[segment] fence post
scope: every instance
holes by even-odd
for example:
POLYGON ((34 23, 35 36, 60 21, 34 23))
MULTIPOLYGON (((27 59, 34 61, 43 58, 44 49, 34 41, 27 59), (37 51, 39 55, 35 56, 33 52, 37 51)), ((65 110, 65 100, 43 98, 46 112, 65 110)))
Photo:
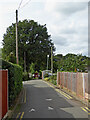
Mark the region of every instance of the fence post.
POLYGON ((68 71, 67 73, 67 78, 66 83, 66 87, 68 90, 68 71))
POLYGON ((73 73, 71 71, 71 93, 72 91, 72 75, 73 73))
POLYGON ((78 73, 76 73, 76 95, 78 95, 78 73))
POLYGON ((83 95, 85 101, 85 84, 84 73, 82 73, 83 81, 83 95))
POLYGON ((64 72, 62 72, 62 76, 63 82, 63 88, 64 86, 64 72))
POLYGON ((43 79, 43 70, 42 72, 42 81, 43 79))
POLYGON ((59 73, 57 71, 57 87, 58 85, 59 73))
POLYGON ((59 72, 59 84, 61 87, 61 72, 59 72))

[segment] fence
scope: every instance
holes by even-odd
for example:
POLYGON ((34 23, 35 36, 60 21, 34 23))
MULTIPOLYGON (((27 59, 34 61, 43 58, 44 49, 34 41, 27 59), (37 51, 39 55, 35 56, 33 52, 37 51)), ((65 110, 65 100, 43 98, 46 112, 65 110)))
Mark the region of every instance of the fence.
POLYGON ((44 75, 47 74, 51 74, 51 71, 49 70, 45 70, 43 71, 42 72, 42 80, 44 80, 44 75))
POLYGON ((85 100, 86 99, 90 99, 90 91, 88 89, 88 73, 82 73, 76 72, 78 73, 68 72, 57 72, 57 85, 59 85, 63 88, 65 88, 75 94, 79 97, 85 100))
POLYGON ((0 120, 5 116, 8 110, 8 71, 6 70, 0 70, 0 120))

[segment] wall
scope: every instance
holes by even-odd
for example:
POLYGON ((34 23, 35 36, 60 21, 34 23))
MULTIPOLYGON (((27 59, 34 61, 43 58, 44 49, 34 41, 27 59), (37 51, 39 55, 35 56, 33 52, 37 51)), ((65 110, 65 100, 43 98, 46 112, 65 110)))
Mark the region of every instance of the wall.
POLYGON ((6 70, 0 70, 0 119, 2 119, 4 117, 8 110, 8 71, 6 70))

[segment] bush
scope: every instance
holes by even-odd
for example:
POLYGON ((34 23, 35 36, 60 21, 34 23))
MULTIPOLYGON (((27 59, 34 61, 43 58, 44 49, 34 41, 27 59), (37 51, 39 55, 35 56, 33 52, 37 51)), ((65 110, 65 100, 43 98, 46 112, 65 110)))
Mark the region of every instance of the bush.
POLYGON ((23 72, 23 81, 25 81, 29 80, 29 74, 27 72, 23 72))
POLYGON ((42 71, 40 69, 39 72, 40 77, 39 77, 41 80, 42 76, 42 71))
POLYGON ((50 76, 46 73, 44 76, 44 78, 48 77, 50 76))
POLYGON ((23 76, 22 75, 23 71, 21 67, 19 65, 10 63, 10 62, 5 61, 1 59, 2 61, 2 69, 8 69, 8 89, 9 91, 8 92, 9 106, 10 107, 12 103, 20 92, 22 88, 22 78, 23 76))
POLYGON ((53 84, 56 85, 57 83, 56 79, 57 81, 57 75, 53 75, 49 77, 49 81, 53 84))
POLYGON ((49 81, 49 76, 48 78, 44 78, 45 81, 49 81))

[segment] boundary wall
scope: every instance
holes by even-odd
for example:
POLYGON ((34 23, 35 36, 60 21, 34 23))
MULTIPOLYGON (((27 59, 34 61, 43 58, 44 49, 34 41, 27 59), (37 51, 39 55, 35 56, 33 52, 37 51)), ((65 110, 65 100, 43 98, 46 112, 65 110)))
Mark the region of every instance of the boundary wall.
POLYGON ((8 111, 8 70, 0 70, 0 120, 5 116, 8 111))

